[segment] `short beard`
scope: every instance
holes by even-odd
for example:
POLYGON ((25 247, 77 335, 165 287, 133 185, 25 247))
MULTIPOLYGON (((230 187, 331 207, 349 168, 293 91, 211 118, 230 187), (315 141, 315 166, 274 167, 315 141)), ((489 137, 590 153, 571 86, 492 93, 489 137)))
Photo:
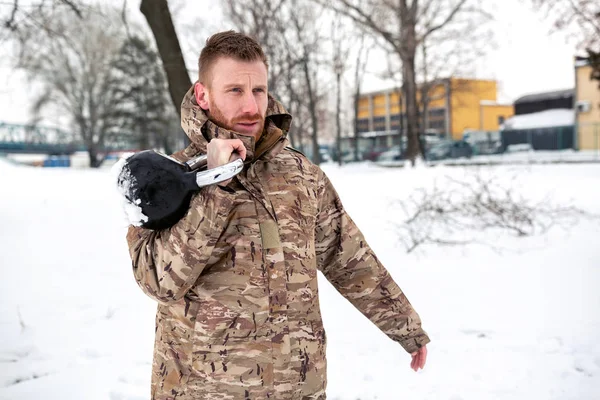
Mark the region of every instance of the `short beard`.
POLYGON ((243 122, 260 120, 258 130, 254 136, 258 140, 262 134, 264 129, 265 121, 265 117, 258 114, 236 118, 230 121, 228 121, 218 108, 219 107, 213 106, 208 113, 208 118, 214 123, 218 126, 231 131, 235 132, 234 127, 237 123, 243 122))

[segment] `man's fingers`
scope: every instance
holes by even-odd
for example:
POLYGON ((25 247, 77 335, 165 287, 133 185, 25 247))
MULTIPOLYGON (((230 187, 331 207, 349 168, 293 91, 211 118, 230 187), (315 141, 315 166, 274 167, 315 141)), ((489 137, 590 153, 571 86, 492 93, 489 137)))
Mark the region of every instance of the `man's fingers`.
POLYGON ((239 157, 231 157, 230 160, 231 161, 235 159, 240 158, 245 161, 246 155, 246 149, 242 141, 238 139, 231 139, 233 140, 228 140, 226 141, 232 154, 232 155, 236 155, 239 157))
POLYGON ((237 153, 242 160, 245 160, 246 156, 246 148, 242 142, 241 140, 237 140, 235 144, 236 144, 236 147, 234 147, 234 152, 237 153))
POLYGON ((424 347, 415 352, 411 353, 412 358, 410 366, 416 373, 419 369, 423 369, 426 363, 427 351, 426 347, 424 347))
POLYGON ((420 349, 416 358, 417 360, 416 366, 417 370, 419 369, 423 369, 425 365, 427 353, 427 349, 425 347, 420 349))
POLYGON ((415 372, 418 371, 419 361, 419 353, 416 353, 415 356, 413 356, 411 363, 411 367, 415 372))
POLYGON ((242 141, 238 139, 214 139, 209 142, 207 149, 208 158, 207 163, 207 168, 210 169, 220 166, 239 158, 245 160, 247 154, 246 149, 242 141))

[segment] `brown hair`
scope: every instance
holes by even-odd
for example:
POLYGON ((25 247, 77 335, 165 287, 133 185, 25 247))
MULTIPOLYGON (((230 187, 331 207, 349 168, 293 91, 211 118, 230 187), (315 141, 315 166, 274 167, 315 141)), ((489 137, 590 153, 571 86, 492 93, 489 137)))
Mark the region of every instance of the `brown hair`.
POLYGON ((256 40, 244 34, 231 30, 220 32, 213 35, 208 38, 205 45, 200 54, 198 63, 199 73, 199 81, 207 86, 207 75, 212 65, 220 57, 229 57, 241 61, 253 62, 254 61, 262 61, 268 69, 268 64, 267 59, 261 47, 256 40))

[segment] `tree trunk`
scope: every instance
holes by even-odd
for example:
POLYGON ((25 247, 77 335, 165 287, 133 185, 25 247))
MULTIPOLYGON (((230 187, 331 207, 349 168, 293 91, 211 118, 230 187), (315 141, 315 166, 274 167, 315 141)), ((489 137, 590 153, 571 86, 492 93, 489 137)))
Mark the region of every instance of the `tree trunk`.
POLYGON ((407 129, 407 157, 411 162, 414 167, 416 157, 419 153, 418 134, 418 125, 417 94, 415 70, 415 53, 413 48, 412 54, 407 54, 403 62, 403 80, 405 89, 406 99, 405 101, 406 105, 407 129))
POLYGON ((308 94, 309 109, 311 120, 312 133, 311 135, 313 158, 313 163, 319 166, 320 162, 320 158, 318 140, 317 138, 318 134, 318 120, 316 110, 316 103, 314 91, 312 85, 312 81, 310 76, 308 56, 305 56, 304 60, 302 61, 305 78, 307 86, 308 94))
POLYGON ((336 137, 336 142, 338 158, 338 163, 340 167, 342 165, 341 152, 341 123, 340 119, 341 107, 341 74, 336 72, 337 87, 336 110, 336 126, 337 130, 336 137))
POLYGON ((419 150, 421 155, 424 160, 426 159, 426 151, 425 144, 426 134, 429 124, 428 120, 429 106, 429 88, 428 83, 424 83, 421 92, 421 101, 422 107, 420 112, 421 112, 420 124, 418 136, 419 150))
POLYGON ((417 40, 416 31, 418 4, 416 0, 409 6, 405 0, 399 1, 400 28, 400 48, 398 53, 402 62, 402 76, 405 99, 407 124, 406 129, 407 144, 406 159, 410 160, 413 167, 415 164, 415 160, 419 152, 418 135, 418 125, 417 90, 416 81, 415 62, 417 47, 417 40))
MULTIPOLYGON (((178 115, 181 115, 181 104, 185 94, 192 85, 184 60, 181 49, 168 6, 167 0, 141 0, 140 10, 145 17, 152 31, 163 65, 167 78, 169 89, 171 99, 178 115)), ((184 133, 184 143, 189 145, 189 138, 184 133)))
POLYGON ((428 70, 427 46, 424 38, 421 47, 422 45, 423 57, 423 80, 421 90, 421 103, 422 105, 421 110, 422 114, 419 139, 419 146, 421 155, 424 160, 426 160, 426 145, 425 140, 427 136, 425 134, 429 127, 429 113, 430 89, 435 85, 430 85, 429 81, 428 70))
MULTIPOLYGON (((357 84, 356 91, 354 97, 354 161, 359 161, 359 140, 358 123, 359 107, 360 89, 360 85, 357 79, 357 84)), ((337 156, 341 158, 341 153, 337 156)))
MULTIPOLYGON (((294 112, 295 110, 294 105, 296 96, 292 84, 293 79, 292 72, 292 63, 290 54, 288 53, 286 56, 286 71, 285 88, 289 96, 289 104, 287 104, 287 109, 290 115, 294 116, 294 112)), ((292 125, 288 133, 288 137, 290 141, 291 147, 298 149, 297 144, 298 140, 294 128, 298 126, 297 121, 295 124, 293 119, 292 125)))
MULTIPOLYGON (((139 141, 139 146, 140 150, 145 150, 150 148, 150 144, 148 134, 149 136, 149 132, 148 132, 146 127, 145 118, 142 118, 138 123, 136 128, 138 129, 139 141)), ((144 111, 140 110, 138 111, 142 112, 144 111)))
POLYGON ((92 145, 88 149, 88 154, 90 162, 90 168, 99 168, 100 164, 101 164, 98 159, 98 154, 96 150, 92 145))
POLYGON ((399 142, 400 154, 402 160, 406 154, 406 150, 404 146, 404 135, 405 133, 404 128, 404 124, 405 118, 402 116, 406 114, 404 103, 405 97, 406 97, 403 84, 401 84, 399 88, 398 96, 399 116, 399 125, 398 129, 399 135, 399 142))

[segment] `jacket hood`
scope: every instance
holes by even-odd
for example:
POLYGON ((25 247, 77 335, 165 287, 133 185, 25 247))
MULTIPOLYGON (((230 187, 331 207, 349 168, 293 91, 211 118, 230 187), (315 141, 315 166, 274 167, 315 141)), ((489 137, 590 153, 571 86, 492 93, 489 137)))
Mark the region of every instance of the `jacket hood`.
POLYGON ((256 144, 254 137, 225 129, 212 122, 204 110, 197 104, 194 94, 194 86, 192 86, 185 95, 181 107, 181 125, 192 143, 183 151, 183 156, 190 158, 198 154, 205 154, 208 142, 214 138, 239 139, 244 143, 247 153, 245 164, 250 163, 266 154, 280 151, 285 146, 275 146, 279 141, 284 142, 291 125, 292 117, 281 104, 269 94, 264 131, 256 144))

